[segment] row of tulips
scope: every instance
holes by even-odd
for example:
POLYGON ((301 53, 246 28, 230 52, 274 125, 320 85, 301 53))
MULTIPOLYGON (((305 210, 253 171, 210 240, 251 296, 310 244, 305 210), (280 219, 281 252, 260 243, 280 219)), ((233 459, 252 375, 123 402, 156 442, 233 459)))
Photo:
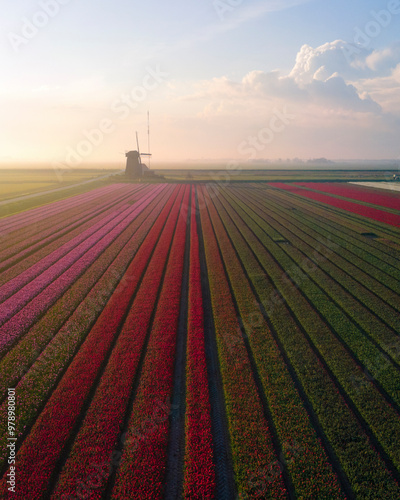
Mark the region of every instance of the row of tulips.
MULTIPOLYGON (((296 494, 301 498, 344 498, 341 487, 304 407, 303 402, 286 365, 278 346, 265 319, 261 314, 258 305, 258 297, 254 295, 240 259, 248 265, 248 275, 257 277, 257 283, 263 288, 266 279, 265 275, 223 206, 219 198, 215 197, 207 202, 215 231, 237 305, 256 365, 257 373, 260 378, 278 443, 279 457, 278 466, 287 469, 296 494), (294 448, 300 452, 293 457, 294 448)), ((260 488, 263 489, 262 479, 271 474, 272 468, 260 471, 252 478, 260 482, 260 488)), ((267 481, 263 487, 270 489, 267 481)), ((269 495, 274 498, 272 490, 269 495)))
MULTIPOLYGON (((151 251, 151 239, 144 245, 145 238, 155 223, 159 230, 161 222, 155 220, 164 208, 171 191, 168 189, 166 195, 159 199, 152 212, 140 215, 127 233, 128 240, 123 247, 123 240, 116 240, 96 262, 71 288, 55 305, 1 361, 0 372, 6 388, 13 379, 13 387, 17 386, 20 399, 18 410, 18 436, 22 436, 25 430, 30 428, 51 391, 59 378, 68 366, 75 354, 100 315, 110 298, 114 293, 114 302, 118 302, 118 295, 129 295, 132 280, 126 269, 143 244, 142 253, 151 251)), ((7 419, 0 420, 0 428, 5 427, 7 419)), ((1 416, 7 411, 5 404, 1 408, 1 416)), ((0 438, 6 440, 6 430, 0 438)), ((159 216, 162 221, 165 214, 159 216)))
MULTIPOLYGON (((121 464, 116 473, 115 482, 111 496, 115 499, 136 498, 146 498, 159 499, 163 498, 166 474, 169 431, 168 411, 164 418, 156 418, 157 409, 163 404, 170 408, 172 396, 177 332, 180 308, 187 226, 187 218, 190 195, 190 186, 185 186, 184 196, 175 230, 168 231, 173 238, 162 281, 162 285, 157 301, 150 300, 155 305, 154 316, 149 333, 147 348, 141 369, 126 430, 128 439, 122 452, 121 464), (153 426, 146 429, 146 423, 153 426)), ((137 323, 137 313, 127 325, 131 332, 139 332, 139 337, 146 333, 146 325, 141 322, 137 323)), ((142 294, 149 295, 152 286, 150 282, 142 294)))
MULTIPOLYGON (((20 476, 21 486, 15 498, 39 498, 46 495, 52 473, 74 428, 93 387, 101 373, 102 367, 118 344, 118 336, 140 279, 148 264, 149 258, 157 242, 170 208, 170 203, 165 208, 128 268, 126 276, 130 284, 128 290, 119 291, 119 287, 125 284, 120 283, 77 353, 47 403, 18 452, 17 458, 21 472, 20 476), (28 481, 29 477, 35 477, 35 481, 28 481)), ((100 441, 104 441, 103 428, 95 426, 98 430, 100 441)), ((5 482, 0 483, 0 493, 4 492, 5 482)), ((125 378, 126 374, 117 367, 121 378, 125 378)), ((101 415, 106 418, 107 411, 101 415)), ((91 452, 91 444, 87 451, 91 452)), ((175 209, 175 219, 178 214, 175 209)))
POLYGON ((281 183, 274 183, 274 187, 289 191, 297 195, 302 196, 352 213, 394 226, 400 227, 400 215, 388 212, 378 209, 366 206, 353 202, 344 200, 320 193, 300 188, 292 185, 281 183))
POLYGON ((129 208, 121 214, 116 214, 115 218, 62 259, 47 270, 13 296, 6 300, 1 306, 2 313, 0 317, 3 324, 0 328, 2 338, 0 345, 3 350, 21 336, 47 310, 106 249, 112 242, 153 199, 158 193, 158 188, 138 207, 129 208))
POLYGON ((125 193, 124 195, 116 193, 111 194, 103 198, 100 204, 97 199, 84 207, 79 206, 64 212, 51 220, 46 219, 43 223, 36 223, 28 228, 24 228, 16 232, 14 237, 7 236, 3 249, 0 253, 0 271, 7 271, 2 274, 0 285, 9 279, 8 273, 15 276, 15 271, 23 271, 59 246, 90 225, 95 223, 113 210, 117 209, 126 200, 131 199, 133 192, 125 193), (37 254, 40 249, 41 253, 37 254))
POLYGON ((95 200, 104 196, 114 191, 118 190, 118 185, 115 184, 86 193, 68 198, 46 205, 35 208, 28 211, 9 216, 0 220, 0 228, 4 234, 23 228, 39 221, 63 212, 78 205, 84 205, 89 200, 95 200))
MULTIPOLYGON (((361 377, 363 373, 304 298, 299 288, 287 276, 285 270, 290 266, 279 252, 279 246, 270 240, 259 226, 263 220, 253 214, 254 219, 247 214, 252 211, 231 192, 225 195, 224 205, 268 278, 267 280, 257 280, 256 274, 252 280, 268 317, 275 328, 283 348, 310 402, 324 434, 328 440, 327 444, 333 451, 354 494, 359 495, 367 495, 379 485, 378 498, 383 498, 387 489, 394 496, 400 491, 397 484, 386 467, 384 460, 372 445, 363 428, 372 429, 376 439, 382 441, 387 453, 391 455, 394 465, 398 462, 396 447, 394 441, 390 442, 390 428, 398 426, 398 418, 395 411, 387 404, 373 385, 367 383, 362 392, 354 384, 354 380, 361 377), (359 419, 349 406, 350 400, 364 418, 359 419), (362 459, 354 461, 355 448, 362 459)), ((251 259, 247 258, 241 260, 250 275, 249 263, 251 259)))
POLYGON ((192 186, 191 199, 190 230, 190 252, 187 341, 186 387, 186 423, 185 427, 186 439, 186 446, 184 472, 184 497, 190 499, 208 499, 215 498, 215 472, 211 423, 211 410, 208 384, 205 345, 204 318, 199 251, 199 242, 196 212, 196 191, 192 186))
MULTIPOLYGON (((277 462, 278 458, 274 449, 269 422, 265 419, 264 412, 254 380, 251 366, 246 347, 240 332, 240 327, 225 270, 207 208, 208 199, 204 197, 203 188, 198 188, 199 208, 204 244, 218 354, 223 385, 233 464, 237 488, 240 498, 257 493, 251 480, 261 470, 267 470, 270 465, 277 462)), ((268 498, 287 498, 288 495, 281 471, 277 472, 268 485, 268 498)))
POLYGON ((400 196, 397 192, 386 193, 379 189, 373 189, 364 187, 357 185, 350 185, 346 183, 317 183, 313 182, 305 183, 297 183, 296 181, 295 185, 309 189, 319 191, 328 194, 336 195, 371 204, 396 210, 400 210, 400 196))
MULTIPOLYGON (((67 261, 63 267, 60 267, 62 259, 67 260, 67 255, 82 255, 85 250, 83 246, 90 242, 88 238, 97 236, 110 231, 113 225, 118 224, 118 219, 116 215, 124 216, 123 210, 126 209, 126 214, 134 218, 134 214, 130 214, 132 207, 127 208, 123 202, 118 206, 114 207, 110 210, 90 220, 78 228, 74 234, 69 233, 65 239, 65 243, 61 244, 60 239, 56 241, 57 248, 53 251, 49 253, 49 245, 35 254, 36 263, 32 265, 25 270, 21 270, 16 277, 8 281, 0 287, 0 302, 2 302, 24 286, 31 282, 46 271, 50 273, 50 281, 54 274, 48 269, 57 264, 60 269, 67 268, 71 265, 71 260, 67 261)), ((146 194, 143 198, 133 206, 137 209, 145 203, 152 197, 155 191, 154 189, 146 194)), ((17 264, 17 270, 22 267, 17 264)))
MULTIPOLYGON (((371 239, 366 239, 362 234, 365 230, 365 226, 355 223, 346 217, 342 217, 339 213, 335 214, 323 207, 305 199, 295 198, 285 191, 268 189, 268 197, 279 205, 292 213, 296 220, 302 220, 309 226, 328 237, 334 237, 336 242, 348 250, 350 254, 357 256, 374 266, 383 271, 388 275, 400 280, 400 268, 397 251, 379 241, 371 239)), ((393 235, 386 235, 386 230, 381 229, 382 237, 391 238, 393 235)))

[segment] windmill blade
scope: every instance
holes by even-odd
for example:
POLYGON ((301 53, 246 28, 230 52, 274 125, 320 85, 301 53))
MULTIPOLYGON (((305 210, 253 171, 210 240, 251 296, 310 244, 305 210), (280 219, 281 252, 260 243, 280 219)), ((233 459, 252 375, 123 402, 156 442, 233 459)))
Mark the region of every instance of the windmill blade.
POLYGON ((136 130, 136 134, 137 150, 140 157, 139 141, 138 138, 138 133, 136 130))

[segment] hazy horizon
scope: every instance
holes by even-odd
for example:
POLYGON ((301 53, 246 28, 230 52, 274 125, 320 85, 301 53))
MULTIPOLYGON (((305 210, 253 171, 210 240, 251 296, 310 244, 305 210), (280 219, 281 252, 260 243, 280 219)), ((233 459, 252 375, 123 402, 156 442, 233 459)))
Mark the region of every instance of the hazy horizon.
MULTIPOLYGON (((151 164, 151 170, 221 170, 234 170, 239 167, 243 170, 327 170, 374 170, 391 171, 395 172, 399 171, 400 165, 399 160, 395 159, 367 160, 363 159, 347 160, 338 160, 334 161, 326 159, 286 159, 268 160, 266 159, 243 162, 232 159, 186 159, 178 161, 153 161, 151 164)), ((57 166, 49 162, 38 162, 34 163, 20 162, 0 163, 0 170, 51 170, 63 172, 78 172, 82 170, 108 170, 125 171, 126 166, 125 161, 119 164, 110 162, 86 162, 78 167, 70 167, 60 164, 57 166)))

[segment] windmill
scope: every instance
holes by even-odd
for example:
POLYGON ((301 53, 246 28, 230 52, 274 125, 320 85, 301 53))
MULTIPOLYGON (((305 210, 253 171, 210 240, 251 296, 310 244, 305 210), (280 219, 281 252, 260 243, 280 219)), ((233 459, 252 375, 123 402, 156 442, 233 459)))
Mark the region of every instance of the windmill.
MULTIPOLYGON (((130 177, 135 178, 141 178, 145 172, 149 170, 147 166, 142 162, 141 157, 146 156, 151 157, 151 153, 140 153, 139 141, 138 136, 138 132, 136 132, 136 138, 137 150, 133 150, 126 153, 125 155, 127 159, 126 168, 125 174, 130 177)), ((149 112, 148 115, 148 147, 150 147, 149 119, 149 112)))

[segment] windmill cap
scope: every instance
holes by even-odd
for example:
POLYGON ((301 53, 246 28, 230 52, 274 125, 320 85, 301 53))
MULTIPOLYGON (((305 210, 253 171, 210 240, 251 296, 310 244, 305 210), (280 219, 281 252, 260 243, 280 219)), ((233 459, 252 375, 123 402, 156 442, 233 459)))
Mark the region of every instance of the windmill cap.
POLYGON ((139 155, 138 151, 134 150, 136 151, 131 151, 127 152, 125 156, 128 157, 133 157, 138 158, 139 156, 139 155))

